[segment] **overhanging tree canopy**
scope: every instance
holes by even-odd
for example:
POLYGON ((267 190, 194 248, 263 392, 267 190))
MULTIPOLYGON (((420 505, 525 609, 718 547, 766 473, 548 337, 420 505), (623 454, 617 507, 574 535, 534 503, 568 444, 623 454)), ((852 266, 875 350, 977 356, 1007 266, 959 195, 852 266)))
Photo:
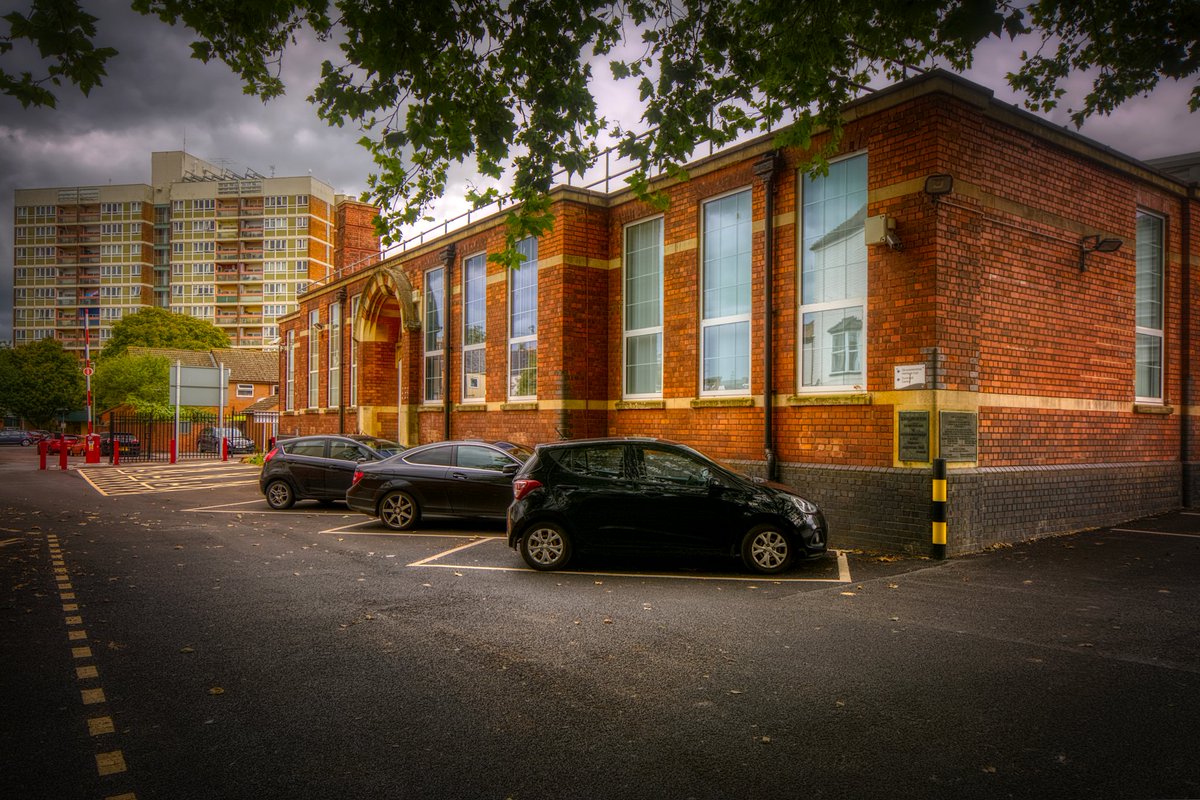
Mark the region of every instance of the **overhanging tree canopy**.
MULTIPOLYGON (((1153 88, 1163 79, 1190 80, 1200 71, 1200 5, 1193 0, 874 0, 480 0, 452 5, 416 1, 314 0, 134 0, 134 9, 195 31, 194 58, 223 60, 243 79, 246 91, 267 100, 284 92, 278 68, 287 47, 305 36, 340 38, 344 61, 324 64, 322 78, 310 95, 320 117, 334 125, 356 124, 377 166, 366 198, 386 209, 388 236, 416 221, 445 191, 450 165, 470 162, 485 179, 505 179, 518 209, 509 219, 510 262, 518 258, 510 244, 550 225, 545 198, 557 170, 581 173, 596 159, 602 137, 614 137, 638 166, 629 183, 646 194, 648 176, 663 170, 675 173, 701 141, 720 144, 798 114, 778 143, 807 145, 815 129, 825 127, 833 134, 815 164, 838 145, 841 108, 869 83, 900 77, 909 65, 967 67, 978 44, 990 36, 1027 36, 1033 45, 1009 80, 1033 108, 1048 110, 1062 100, 1066 78, 1083 71, 1092 75, 1092 89, 1071 115, 1077 125, 1153 88), (637 81, 643 115, 634 123, 602 119, 595 99, 593 68, 606 62, 614 77, 637 81)), ((85 92, 100 82, 114 50, 94 45, 95 19, 74 0, 32 0, 29 12, 8 14, 9 34, 0 38, 0 56, 21 38, 35 44, 49 64, 47 76, 0 74, 0 89, 27 104, 53 105, 51 86, 72 83, 85 92)), ((478 208, 497 198, 495 187, 470 195, 478 208)), ((1191 92, 1189 108, 1200 108, 1199 85, 1191 92)))
POLYGON ((111 336, 101 352, 101 360, 107 360, 124 355, 130 346, 173 348, 191 350, 205 350, 213 348, 228 348, 231 340, 226 332, 205 320, 171 312, 161 308, 151 307, 123 317, 112 326, 111 336))

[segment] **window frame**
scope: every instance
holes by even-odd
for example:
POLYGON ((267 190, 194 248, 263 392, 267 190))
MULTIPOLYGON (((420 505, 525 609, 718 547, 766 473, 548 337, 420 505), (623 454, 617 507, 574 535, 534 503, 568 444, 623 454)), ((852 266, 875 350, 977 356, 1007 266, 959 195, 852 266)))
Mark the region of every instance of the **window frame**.
POLYGON ((487 375, 486 362, 487 328, 487 251, 480 251, 464 257, 461 262, 462 284, 462 301, 461 340, 462 344, 461 375, 461 402, 465 404, 486 403, 486 379, 487 375), (482 275, 478 279, 482 285, 483 298, 482 321, 482 341, 470 343, 468 333, 468 311, 470 306, 468 286, 469 270, 482 267, 482 275), (468 361, 468 353, 483 352, 482 386, 478 387, 482 392, 479 397, 470 397, 469 393, 467 365, 468 361))
POLYGON ((699 332, 698 351, 699 355, 698 382, 700 395, 716 397, 729 396, 746 396, 750 394, 754 379, 753 338, 753 255, 754 220, 753 209, 753 186, 747 185, 703 200, 700 204, 700 244, 699 263, 700 271, 698 307, 699 332), (749 288, 749 303, 746 313, 709 318, 705 317, 705 292, 707 288, 708 268, 708 227, 706 223, 706 210, 708 206, 744 194, 749 196, 750 215, 746 224, 747 244, 745 269, 749 288), (747 384, 744 388, 724 389, 706 389, 705 361, 706 357, 705 334, 708 328, 746 323, 745 351, 747 362, 747 384))
POLYGON ((327 343, 327 407, 331 408, 340 406, 342 398, 342 387, 341 383, 342 373, 342 303, 334 301, 328 308, 329 323, 328 327, 329 335, 327 343))
POLYGON ((350 373, 349 402, 350 407, 357 407, 359 398, 358 385, 358 358, 359 354, 358 343, 353 330, 354 322, 358 315, 361 303, 362 293, 350 297, 350 304, 349 323, 351 327, 349 369, 350 373))
POLYGON ((427 404, 440 403, 444 401, 445 341, 445 309, 440 307, 445 302, 444 293, 446 270, 444 264, 425 270, 423 280, 422 313, 422 403, 427 404), (436 302, 439 306, 438 330, 441 344, 440 348, 430 348, 429 338, 431 334, 429 323, 431 302, 436 302), (432 273, 439 273, 442 282, 439 291, 431 291, 430 286, 432 273), (435 379, 431 379, 430 368, 433 363, 439 364, 440 368, 435 379))
MULTIPOLYGON (((871 262, 869 248, 863 243, 864 258, 863 295, 810 303, 804 303, 804 278, 805 198, 809 177, 803 169, 796 172, 796 206, 797 214, 796 237, 796 326, 796 390, 798 394, 866 393, 869 370, 868 336, 869 286, 871 262), (840 351, 844 354, 853 352, 861 367, 856 371, 841 370, 835 374, 832 369, 833 347, 830 353, 830 375, 858 375, 860 382, 819 385, 806 385, 805 380, 807 365, 805 358, 804 321, 806 316, 831 311, 847 310, 861 308, 861 328, 856 333, 855 348, 848 347, 850 330, 842 332, 848 336, 840 351)), ((867 209, 869 213, 870 187, 870 163, 868 151, 858 150, 829 160, 830 167, 859 158, 864 159, 864 184, 862 188, 866 194, 867 209)), ((825 232, 827 236, 835 228, 825 232)))
POLYGON ((308 348, 308 365, 307 408, 319 408, 319 367, 320 345, 319 339, 320 309, 312 309, 309 313, 309 320, 308 333, 309 337, 308 348))
POLYGON ((663 396, 665 350, 664 309, 665 261, 665 215, 658 214, 630 222, 622 226, 621 304, 622 326, 621 372, 622 398, 628 400, 659 399, 663 396), (629 237, 631 229, 652 223, 658 223, 658 325, 645 328, 629 329, 629 294, 628 290, 629 252, 629 237), (629 388, 629 343, 631 338, 658 335, 658 390, 650 392, 631 392, 629 388))
POLYGON ((285 402, 284 409, 290 411, 295 409, 295 330, 289 329, 286 334, 286 369, 285 402))
POLYGON ((1136 404, 1161 405, 1165 404, 1166 352, 1165 332, 1167 320, 1166 292, 1167 270, 1167 218, 1163 214, 1139 207, 1135 214, 1134 321, 1134 355, 1133 387, 1136 404), (1157 223, 1158 251, 1155 258, 1159 292, 1158 296, 1159 320, 1160 328, 1153 328, 1137 324, 1138 283, 1139 273, 1137 262, 1141 260, 1142 243, 1136 233, 1142 218, 1154 219, 1157 223), (1140 364, 1139 344, 1145 337, 1150 337, 1157 340, 1158 372, 1157 395, 1138 395, 1138 372, 1140 364))
POLYGON ((535 401, 537 397, 538 377, 537 363, 539 319, 539 243, 536 237, 527 237, 515 243, 518 249, 527 243, 532 243, 532 255, 523 253, 526 257, 519 266, 509 271, 506 276, 507 282, 506 293, 508 309, 506 355, 507 370, 506 395, 510 402, 522 402, 535 401), (532 334, 514 335, 514 292, 519 288, 526 289, 530 287, 516 287, 515 276, 527 268, 532 268, 532 286, 534 330, 532 334), (514 369, 513 354, 519 347, 524 353, 533 353, 533 365, 514 369), (527 377, 532 372, 532 392, 522 393, 515 391, 527 377), (528 346, 533 344, 532 351, 528 346))

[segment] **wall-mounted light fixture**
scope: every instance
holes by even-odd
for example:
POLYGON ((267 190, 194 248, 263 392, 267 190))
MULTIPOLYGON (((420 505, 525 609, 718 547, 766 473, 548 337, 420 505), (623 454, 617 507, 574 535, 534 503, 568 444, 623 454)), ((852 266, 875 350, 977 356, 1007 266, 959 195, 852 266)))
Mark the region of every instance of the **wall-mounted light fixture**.
POLYGON ((1098 235, 1083 236, 1079 243, 1080 250, 1079 259, 1079 268, 1081 272, 1086 271, 1086 258, 1089 253, 1094 252, 1110 253, 1119 250, 1123 244, 1123 240, 1113 237, 1102 237, 1098 235))
POLYGON ((937 202, 940 197, 950 193, 953 189, 954 178, 948 174, 932 174, 925 179, 924 190, 933 202, 937 202))

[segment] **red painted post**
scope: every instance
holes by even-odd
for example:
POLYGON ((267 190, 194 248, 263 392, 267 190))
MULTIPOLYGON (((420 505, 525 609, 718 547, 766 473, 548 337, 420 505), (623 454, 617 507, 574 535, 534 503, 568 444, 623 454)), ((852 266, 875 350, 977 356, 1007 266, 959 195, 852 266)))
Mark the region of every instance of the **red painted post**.
POLYGON ((59 464, 61 470, 68 470, 68 450, 67 443, 64 436, 64 438, 60 439, 59 464))
POLYGON ((222 437, 221 442, 221 453, 222 455, 221 459, 224 463, 224 461, 228 461, 229 457, 229 443, 227 437, 222 437))
POLYGON ((39 462, 40 462, 39 469, 43 471, 47 469, 48 440, 43 439, 38 442, 39 462))
POLYGON ((119 441, 114 437, 110 438, 112 461, 112 465, 119 465, 120 461, 120 455, 119 457, 120 447, 119 441))
POLYGON ((170 455, 169 464, 175 464, 177 460, 177 443, 175 438, 170 439, 170 455))

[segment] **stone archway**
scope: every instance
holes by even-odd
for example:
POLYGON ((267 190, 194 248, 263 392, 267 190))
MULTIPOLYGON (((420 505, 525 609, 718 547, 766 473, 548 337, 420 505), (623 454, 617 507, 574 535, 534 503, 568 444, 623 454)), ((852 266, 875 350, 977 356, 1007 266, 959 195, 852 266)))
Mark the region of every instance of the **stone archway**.
POLYGON ((409 365, 404 353, 409 342, 404 333, 420 330, 420 320, 413 299, 413 289, 406 276, 398 269, 382 265, 374 269, 363 291, 357 314, 352 323, 358 356, 358 423, 360 431, 387 438, 393 438, 405 445, 416 444, 418 439, 416 407, 404 400, 412 394, 408 379, 409 365))

